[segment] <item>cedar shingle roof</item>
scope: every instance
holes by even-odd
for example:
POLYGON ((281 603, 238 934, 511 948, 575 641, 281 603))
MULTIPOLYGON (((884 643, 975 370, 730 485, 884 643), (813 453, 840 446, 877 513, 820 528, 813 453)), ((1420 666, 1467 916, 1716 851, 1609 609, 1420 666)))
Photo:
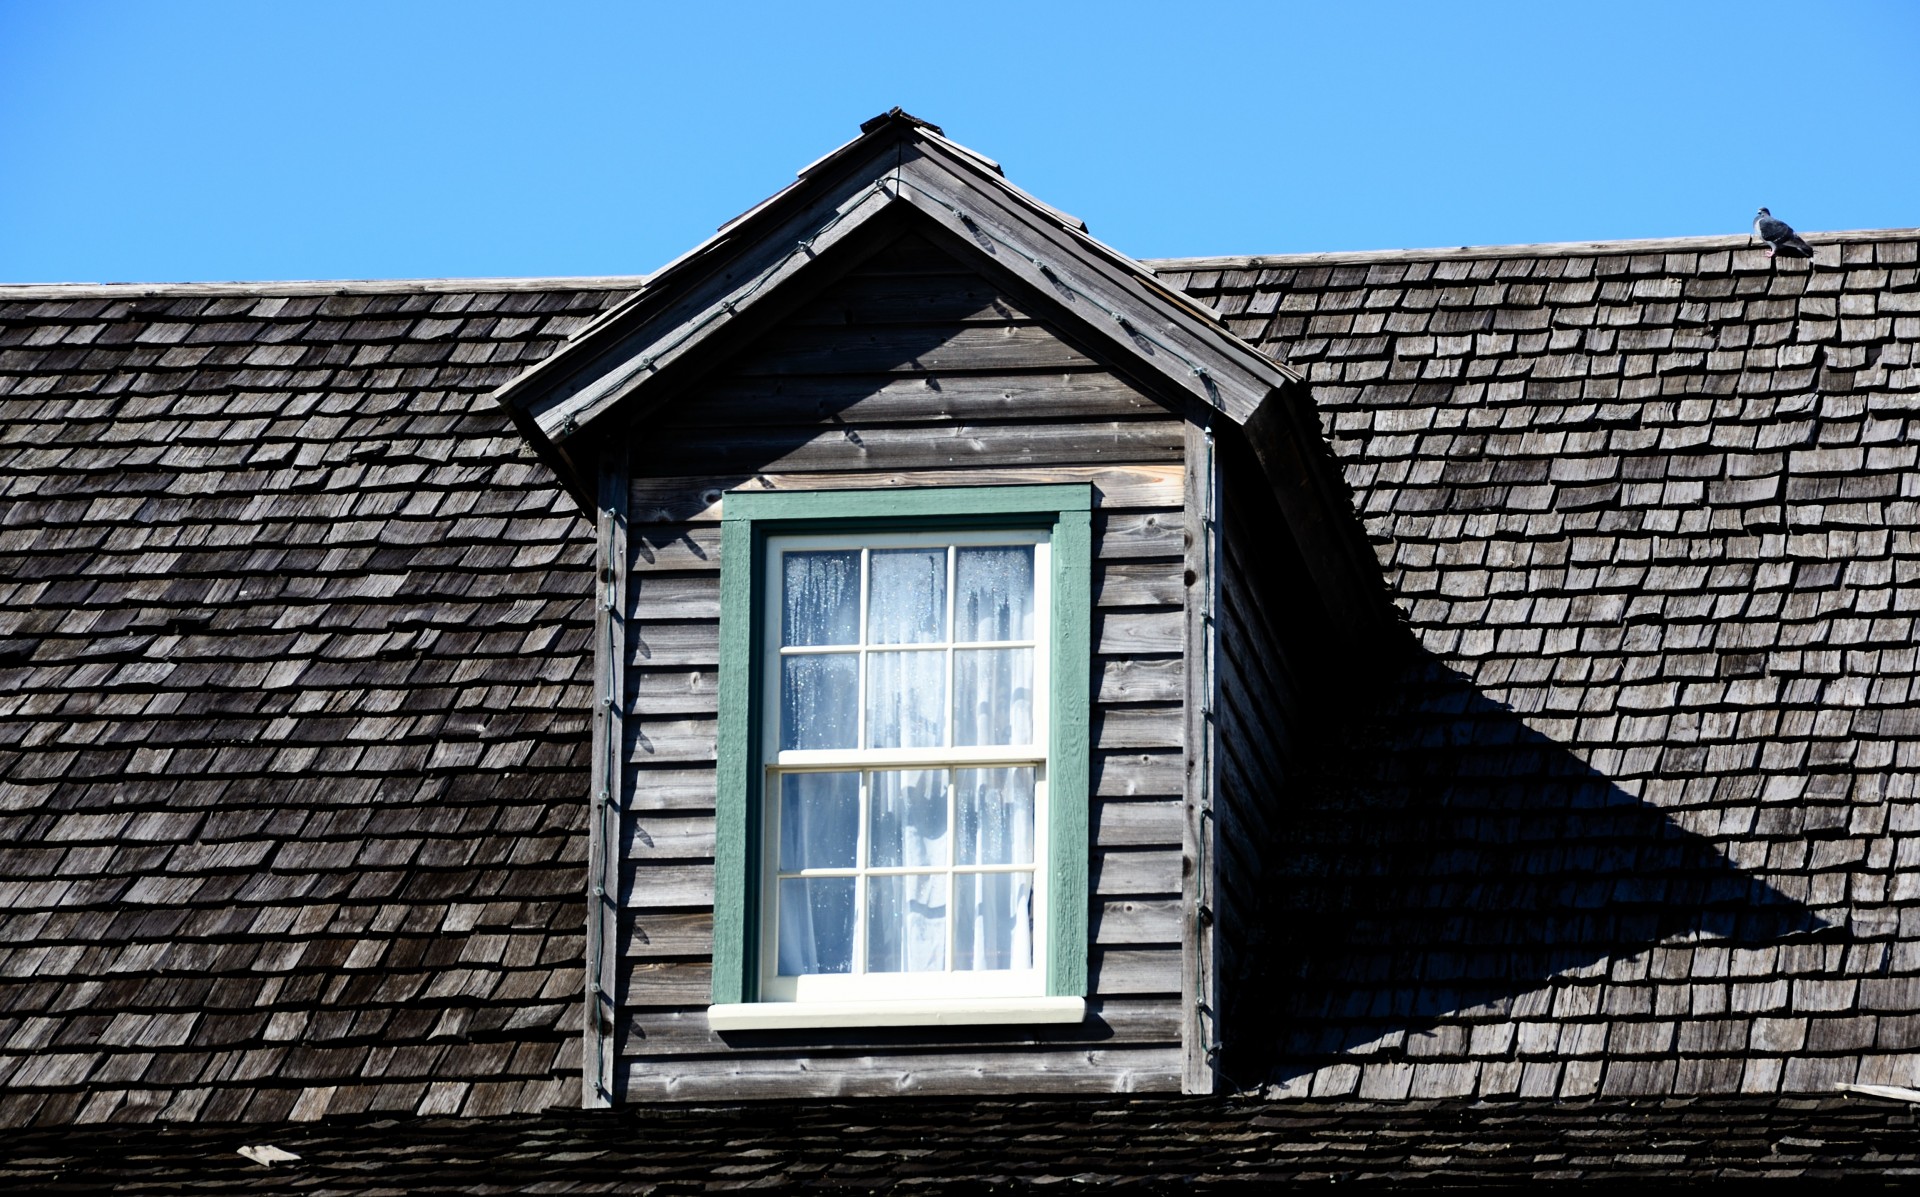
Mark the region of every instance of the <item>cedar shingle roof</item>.
POLYGON ((574 1093, 582 925, 588 545, 582 520, 484 396, 622 293, 600 289, 441 291, 256 287, 0 289, 0 547, 8 564, 0 588, 0 1120, 277 1119, 366 1110, 484 1112, 537 1109, 574 1093))
POLYGON ((1273 951, 1280 1036, 1267 1047, 1288 1092, 1368 1098, 1827 1091, 1844 1082, 1914 1084, 1920 1074, 1920 894, 1908 832, 1919 824, 1916 615, 1920 610, 1920 361, 1920 230, 1815 236, 1816 260, 1772 263, 1737 237, 1609 247, 1548 247, 1164 264, 1168 279, 1218 307, 1236 331, 1308 372, 1325 427, 1417 648, 1376 709, 1344 722, 1347 746, 1292 803, 1291 854, 1267 896, 1285 933, 1273 951))
MULTIPOLYGON (((1920 553, 1911 483, 1920 395, 1920 233, 1828 238, 1814 263, 1770 263, 1728 239, 1624 247, 1163 263, 1165 277, 1221 309, 1234 329, 1305 371, 1417 651, 1335 753, 1295 799, 1296 844, 1270 893, 1294 923, 1339 931, 1274 944, 1275 1043, 1231 1046, 1295 1093, 1347 1098, 1829 1091, 1838 1080, 1906 1084, 1920 1036, 1920 890, 1909 878, 1920 736, 1910 714, 1920 553)), ((588 529, 483 397, 621 295, 630 281, 462 291, 457 284, 0 290, 0 549, 0 1121, 275 1120, 373 1111, 474 1116, 573 1100, 582 917, 588 529)))

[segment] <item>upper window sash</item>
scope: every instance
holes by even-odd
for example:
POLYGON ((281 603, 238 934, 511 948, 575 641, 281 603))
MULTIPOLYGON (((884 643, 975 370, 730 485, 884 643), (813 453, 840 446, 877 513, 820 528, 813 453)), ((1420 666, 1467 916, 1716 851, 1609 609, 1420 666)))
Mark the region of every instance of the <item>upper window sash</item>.
POLYGON ((770 536, 843 534, 869 536, 900 532, 1032 528, 1048 532, 1051 616, 1046 633, 1051 670, 1044 749, 1049 778, 1047 871, 1051 906, 1045 946, 1046 994, 1079 997, 1087 987, 1088 796, 1091 761, 1090 697, 1091 529, 1092 488, 1084 483, 1063 485, 727 493, 722 508, 721 577, 722 602, 716 816, 713 1000, 716 1005, 759 1001, 760 777, 767 763, 759 735, 767 713, 762 689, 767 640, 756 611, 768 590, 765 543, 770 536))
POLYGON ((997 531, 940 531, 769 535, 764 540, 760 601, 760 710, 770 713, 759 730, 763 765, 799 766, 865 762, 900 764, 1037 762, 1045 758, 1050 719, 1052 590, 1051 546, 1046 528, 1008 528, 997 531), (904 549, 950 548, 938 637, 900 642, 873 638, 869 554, 904 549), (1034 554, 1028 635, 1003 639, 947 639, 961 632, 957 578, 961 554, 967 550, 1023 546, 1034 554), (938 743, 921 746, 871 746, 868 695, 874 658, 908 653, 941 655, 941 707, 938 743), (786 598, 783 553, 856 552, 857 600, 849 640, 785 645, 786 598), (782 673, 789 658, 810 656, 852 659, 852 743, 834 747, 783 747, 782 673), (949 700, 958 698, 961 665, 991 652, 1027 651, 1030 676, 1026 737, 1004 743, 964 744, 966 725, 949 700))

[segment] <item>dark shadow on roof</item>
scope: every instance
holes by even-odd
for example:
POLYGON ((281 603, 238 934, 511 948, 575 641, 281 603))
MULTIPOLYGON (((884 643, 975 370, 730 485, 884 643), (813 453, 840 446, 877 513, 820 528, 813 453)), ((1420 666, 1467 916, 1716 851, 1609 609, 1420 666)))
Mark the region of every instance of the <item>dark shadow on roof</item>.
MULTIPOLYGON (((1588 982, 1659 980, 1653 947, 1752 949, 1808 937, 1844 939, 1844 930, 1731 861, 1720 843, 1691 831, 1544 736, 1434 656, 1416 647, 1372 698, 1332 720, 1302 782, 1286 802, 1264 898, 1263 967, 1274 1004, 1270 1042, 1241 1045, 1228 1066, 1283 1082, 1334 1062, 1406 1058, 1411 1040, 1443 1024, 1515 1017, 1652 1019, 1656 1011, 1574 1007, 1605 1001, 1588 982)), ((1419 1043, 1419 1059, 1470 1059, 1463 1035, 1454 1044, 1419 1043)), ((1685 982, 1716 975, 1691 959, 1669 979, 1685 982)))

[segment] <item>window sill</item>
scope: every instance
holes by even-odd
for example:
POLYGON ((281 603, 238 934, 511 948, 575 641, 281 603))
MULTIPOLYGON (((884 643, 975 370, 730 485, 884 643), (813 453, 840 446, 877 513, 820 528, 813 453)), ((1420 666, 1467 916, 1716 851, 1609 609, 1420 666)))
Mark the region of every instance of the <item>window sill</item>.
POLYGON ((710 1029, 717 1032, 796 1029, 913 1026, 962 1026, 1004 1024, 1069 1024, 1084 1021, 1086 1010, 1084 997, 1028 997, 1020 998, 930 999, 876 1001, 774 1002, 711 1005, 708 1009, 710 1029))

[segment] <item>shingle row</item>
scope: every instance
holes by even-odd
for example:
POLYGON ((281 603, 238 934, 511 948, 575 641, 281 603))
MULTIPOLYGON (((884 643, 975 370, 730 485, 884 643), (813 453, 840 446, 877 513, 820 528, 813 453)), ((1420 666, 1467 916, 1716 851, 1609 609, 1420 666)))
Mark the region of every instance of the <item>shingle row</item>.
MULTIPOLYGON (((1114 1189, 1129 1192, 1270 1191, 1276 1185, 1334 1184, 1379 1190, 1669 1181, 1749 1185, 1755 1181, 1845 1181, 1852 1187, 1891 1188, 1908 1182, 1920 1165, 1910 1106, 1875 1101, 1549 1102, 1368 1104, 1325 1102, 1271 1104, 1157 1097, 1073 1102, 888 1100, 884 1103, 761 1103, 724 1109, 665 1107, 478 1121, 431 1118, 281 1128, 268 1135, 215 1126, 118 1129, 112 1139, 86 1127, 15 1135, 0 1150, 0 1181, 37 1191, 87 1193, 111 1191, 361 1193, 369 1190, 415 1193, 702 1193, 744 1190, 903 1193, 952 1188, 1003 1191, 1114 1189), (236 1153, 238 1144, 266 1140, 300 1158, 267 1169, 236 1153)), ((430 1101, 456 1103, 467 1086, 454 1083, 430 1101)))

